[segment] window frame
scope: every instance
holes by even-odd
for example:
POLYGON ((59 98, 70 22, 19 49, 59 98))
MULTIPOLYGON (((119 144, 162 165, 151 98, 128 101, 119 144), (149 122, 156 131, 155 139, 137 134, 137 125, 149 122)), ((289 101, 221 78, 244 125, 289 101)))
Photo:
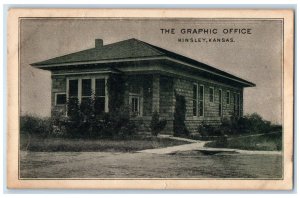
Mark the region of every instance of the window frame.
POLYGON ((67 103, 67 96, 66 92, 56 92, 55 95, 55 106, 65 106, 67 103), (57 104, 57 96, 60 95, 65 95, 66 96, 66 100, 64 104, 57 104))
POLYGON ((223 90, 222 89, 218 89, 218 115, 219 117, 223 117, 223 90))
POLYGON ((231 98, 230 95, 231 97, 230 90, 227 90, 226 93, 226 104, 229 105, 230 105, 231 98))
POLYGON ((201 101, 203 102, 202 107, 202 109, 203 111, 201 116, 200 112, 200 108, 199 108, 198 109, 198 116, 200 117, 204 117, 204 114, 205 110, 204 112, 205 102, 205 86, 202 84, 201 83, 198 87, 198 98, 199 96, 198 103, 198 107, 199 107, 200 103, 201 105, 201 101), (200 90, 201 86, 203 88, 203 92, 202 99, 201 99, 200 94, 201 93, 200 90))
MULTIPOLYGON (((81 104, 82 98, 82 80, 87 79, 91 79, 91 97, 95 91, 96 85, 95 84, 96 79, 104 79, 105 81, 105 105, 104 112, 109 112, 108 103, 109 101, 107 83, 108 76, 106 75, 94 75, 92 76, 75 76, 67 77, 66 79, 67 81, 66 86, 67 102, 70 97, 69 96, 69 81, 72 80, 77 80, 78 82, 78 88, 77 86, 78 91, 77 96, 79 103, 80 104, 81 104)), ((83 98, 86 97, 90 97, 88 96, 83 96, 83 98)), ((75 97, 74 95, 73 97, 75 97)))
POLYGON ((210 103, 214 103, 215 99, 214 87, 209 87, 209 101, 210 103), (211 99, 211 95, 210 90, 213 90, 212 95, 212 102, 211 99))
POLYGON ((198 83, 193 83, 193 89, 192 104, 192 112, 193 110, 192 114, 193 112, 193 117, 198 117, 199 113, 198 115, 198 105, 199 97, 198 93, 199 95, 199 90, 198 90, 199 88, 198 83), (196 115, 194 115, 194 101, 196 101, 196 115), (196 100, 194 97, 194 86, 196 86, 196 100))
POLYGON ((130 111, 131 115, 133 115, 139 117, 143 116, 143 88, 141 87, 139 87, 139 93, 137 93, 129 92, 129 99, 130 111), (137 105, 138 103, 138 110, 136 115, 135 113, 137 112, 132 112, 132 98, 137 98, 138 102, 137 105))
POLYGON ((241 109, 240 111, 241 108, 239 107, 241 107, 240 102, 241 104, 240 100, 241 102, 240 97, 240 93, 237 93, 237 97, 236 101, 237 105, 237 111, 236 109, 237 113, 237 115, 239 118, 241 114, 240 113, 241 109))
POLYGON ((93 92, 93 84, 92 80, 93 82, 92 78, 82 78, 80 84, 81 88, 80 91, 81 91, 80 95, 81 99, 80 97, 80 104, 82 101, 82 99, 87 98, 89 98, 93 96, 92 94, 93 92), (90 93, 91 91, 90 96, 83 96, 83 80, 90 80, 91 86, 90 84, 91 88, 90 93))
POLYGON ((94 92, 95 101, 98 98, 104 98, 104 112, 106 112, 106 103, 109 103, 105 100, 107 100, 107 86, 106 82, 107 83, 106 79, 97 77, 96 76, 92 82, 92 89, 94 92), (99 97, 96 93, 96 81, 99 80, 104 80, 104 89, 105 87, 104 93, 105 95, 100 96, 99 94, 99 97))
POLYGON ((66 87, 67 92, 67 100, 70 98, 77 98, 79 101, 79 94, 80 96, 79 89, 80 84, 79 86, 80 82, 79 79, 73 78, 69 79, 67 79, 67 84, 66 82, 67 86, 66 84, 67 88, 66 87), (70 96, 70 86, 69 88, 70 84, 70 81, 72 80, 76 80, 77 82, 77 96, 70 96))

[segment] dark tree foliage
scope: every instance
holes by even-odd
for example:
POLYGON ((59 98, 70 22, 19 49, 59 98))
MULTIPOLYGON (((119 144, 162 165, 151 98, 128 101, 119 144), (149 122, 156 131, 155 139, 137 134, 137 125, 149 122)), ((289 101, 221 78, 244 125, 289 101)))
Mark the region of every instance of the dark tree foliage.
POLYGON ((175 105, 174 120, 173 124, 174 136, 187 136, 190 134, 185 124, 186 106, 186 102, 185 97, 180 95, 175 92, 175 98, 176 100, 175 105))
POLYGON ((64 123, 66 130, 66 136, 70 137, 91 138, 106 138, 125 137, 130 136, 136 133, 136 127, 134 123, 129 119, 129 111, 126 111, 123 106, 124 96, 124 82, 122 76, 116 75, 111 75, 107 83, 110 101, 109 113, 101 112, 97 112, 96 97, 94 92, 91 97, 86 97, 82 98, 80 105, 77 98, 72 98, 68 100, 67 104, 68 120, 64 123))
POLYGON ((151 122, 150 124, 151 134, 155 136, 157 136, 159 133, 160 132, 164 129, 167 123, 167 121, 165 119, 161 120, 160 121, 159 114, 157 111, 155 111, 152 116, 151 122))
POLYGON ((125 82, 125 76, 122 74, 111 74, 109 78, 108 77, 107 85, 109 97, 109 108, 110 112, 117 112, 121 109, 124 104, 124 100, 125 82))
POLYGON ((251 114, 240 117, 234 116, 234 115, 229 118, 223 118, 221 124, 217 126, 213 126, 205 124, 202 123, 198 128, 198 132, 199 132, 201 136, 217 136, 232 135, 253 134, 257 134, 275 132, 282 132, 282 127, 279 125, 271 124, 271 122, 269 121, 264 120, 259 114, 255 113, 251 114))
POLYGON ((41 118, 34 116, 30 115, 20 116, 20 132, 24 134, 30 135, 34 135, 43 137, 47 137, 50 133, 51 134, 52 129, 51 120, 50 118, 41 118))

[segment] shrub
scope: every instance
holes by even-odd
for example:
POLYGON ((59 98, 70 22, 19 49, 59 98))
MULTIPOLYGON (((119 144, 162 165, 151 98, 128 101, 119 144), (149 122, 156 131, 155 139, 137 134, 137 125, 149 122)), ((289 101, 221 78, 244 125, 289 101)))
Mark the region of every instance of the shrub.
POLYGON ((216 126, 208 125, 202 123, 202 124, 199 125, 198 130, 198 131, 202 137, 219 136, 224 136, 225 134, 225 129, 220 126, 216 126))
POLYGON ((109 103, 109 108, 111 112, 118 111, 121 109, 124 104, 124 94, 126 89, 125 88, 125 84, 126 80, 124 75, 120 74, 111 74, 107 81, 107 85, 109 97, 110 98, 109 103))
POLYGON ((165 127, 167 123, 167 121, 165 119, 161 120, 159 118, 159 113, 156 111, 155 111, 152 116, 152 119, 150 124, 151 134, 155 136, 157 136, 159 132, 161 132, 165 127))
POLYGON ((51 135, 52 127, 51 118, 41 118, 36 116, 30 115, 20 116, 20 129, 21 133, 31 135, 35 135, 43 137, 48 136, 50 133, 51 135))
POLYGON ((273 126, 270 121, 267 121, 262 118, 259 114, 255 113, 252 114, 243 116, 238 120, 239 130, 240 131, 243 133, 268 133, 272 131, 273 130, 273 126))
POLYGON ((95 97, 93 93, 91 97, 87 98, 79 104, 78 98, 72 98, 67 101, 67 108, 68 116, 62 116, 58 114, 53 114, 52 118, 54 127, 53 136, 60 136, 74 138, 123 138, 132 135, 136 133, 136 127, 134 123, 129 119, 129 113, 128 108, 118 108, 113 111, 109 113, 102 112, 100 113, 96 113, 95 97))
POLYGON ((63 111, 52 111, 51 121, 52 127, 51 136, 54 137, 62 137, 66 136, 67 133, 66 128, 66 123, 68 120, 68 119, 63 111))
POLYGON ((175 98, 176 100, 175 105, 174 120, 173 124, 174 136, 187 136, 190 134, 185 124, 186 106, 186 101, 184 96, 178 95, 175 91, 175 98))
POLYGON ((198 132, 203 136, 210 136, 214 135, 218 136, 227 135, 233 135, 254 133, 266 133, 278 131, 282 131, 282 129, 281 125, 275 125, 271 124, 271 122, 264 120, 261 116, 256 113, 252 114, 241 117, 232 116, 229 118, 223 118, 221 122, 221 125, 217 127, 206 125, 202 123, 198 128, 198 132))

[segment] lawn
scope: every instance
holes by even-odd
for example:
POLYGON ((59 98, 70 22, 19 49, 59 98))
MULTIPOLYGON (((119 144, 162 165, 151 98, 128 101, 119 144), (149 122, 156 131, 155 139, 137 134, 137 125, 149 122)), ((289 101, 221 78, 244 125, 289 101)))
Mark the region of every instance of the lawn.
POLYGON ((161 148, 166 147, 180 145, 184 144, 188 144, 190 142, 157 137, 134 137, 136 138, 122 140, 118 139, 115 140, 103 139, 94 140, 90 139, 75 139, 53 138, 43 138, 33 137, 29 138, 25 136, 21 136, 21 142, 20 149, 24 151, 49 152, 100 152, 98 151, 107 152, 132 152, 147 149, 161 148))
POLYGON ((278 133, 274 133, 255 136, 249 136, 232 138, 228 138, 227 143, 225 142, 215 141, 209 142, 205 144, 205 147, 222 148, 229 148, 247 150, 255 150, 274 151, 278 151, 282 150, 282 133, 280 132, 278 133))

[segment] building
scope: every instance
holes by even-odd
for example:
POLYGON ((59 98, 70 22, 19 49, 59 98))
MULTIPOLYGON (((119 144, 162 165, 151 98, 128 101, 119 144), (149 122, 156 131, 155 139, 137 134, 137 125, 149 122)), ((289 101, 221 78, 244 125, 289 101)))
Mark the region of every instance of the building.
POLYGON ((131 114, 133 120, 141 120, 145 128, 150 122, 153 111, 159 112, 161 118, 167 119, 167 125, 165 132, 173 133, 172 132, 176 99, 175 94, 183 96, 186 101, 186 113, 185 120, 187 128, 191 131, 195 131, 200 123, 213 124, 219 124, 222 118, 234 115, 239 116, 243 115, 243 91, 244 87, 253 87, 255 84, 210 66, 189 58, 136 39, 130 39, 106 45, 103 45, 103 40, 96 39, 94 48, 89 49, 43 61, 31 64, 32 66, 37 68, 51 71, 52 77, 52 111, 66 111, 66 101, 71 98, 78 98, 79 102, 83 102, 86 98, 91 97, 91 89, 96 97, 97 109, 101 112, 108 112, 111 110, 109 105, 111 100, 107 84, 108 80, 111 76, 126 76, 126 80, 121 85, 123 93, 124 105, 129 107, 131 114))

